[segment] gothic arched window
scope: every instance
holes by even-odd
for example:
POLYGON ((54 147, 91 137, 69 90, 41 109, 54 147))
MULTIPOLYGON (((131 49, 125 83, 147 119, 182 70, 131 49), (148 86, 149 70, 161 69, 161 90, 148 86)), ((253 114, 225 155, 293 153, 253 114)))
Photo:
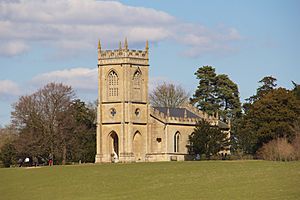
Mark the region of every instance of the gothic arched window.
POLYGON ((133 99, 138 101, 141 100, 141 96, 142 94, 141 90, 142 86, 142 75, 140 71, 141 70, 138 70, 134 73, 132 82, 133 92, 133 99))
POLYGON ((116 72, 115 71, 111 71, 108 75, 108 96, 118 96, 118 76, 116 72))
POLYGON ((179 152, 179 148, 180 134, 181 133, 177 132, 174 134, 174 152, 179 152))
POLYGON ((141 75, 140 71, 136 71, 134 74, 133 79, 133 83, 134 89, 140 89, 141 85, 141 75))

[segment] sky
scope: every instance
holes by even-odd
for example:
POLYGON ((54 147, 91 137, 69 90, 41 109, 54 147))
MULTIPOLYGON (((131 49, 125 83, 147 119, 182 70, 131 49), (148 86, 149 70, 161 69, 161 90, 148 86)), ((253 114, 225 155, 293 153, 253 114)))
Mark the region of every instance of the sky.
POLYGON ((227 74, 231 80, 238 84, 241 101, 255 93, 261 79, 266 76, 272 76, 277 78, 278 87, 293 88, 291 81, 300 83, 300 0, 212 0, 208 1, 196 0, 153 0, 149 1, 135 0, 104 1, 86 0, 0 0, 0 126, 8 125, 11 119, 10 114, 13 110, 13 104, 23 95, 29 95, 50 82, 61 82, 67 85, 71 85, 79 98, 87 102, 91 102, 97 99, 97 42, 101 40, 102 49, 118 49, 119 40, 123 42, 127 36, 130 49, 144 49, 146 40, 149 40, 149 66, 150 89, 159 83, 163 81, 179 84, 192 95, 199 83, 194 74, 198 68, 207 65, 213 66, 218 74, 227 74))

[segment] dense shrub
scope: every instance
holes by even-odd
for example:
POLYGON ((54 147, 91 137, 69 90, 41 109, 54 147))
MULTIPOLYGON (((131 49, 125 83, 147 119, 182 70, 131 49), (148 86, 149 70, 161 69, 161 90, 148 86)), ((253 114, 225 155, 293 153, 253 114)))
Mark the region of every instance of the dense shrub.
POLYGON ((5 144, 1 147, 0 156, 0 160, 1 160, 3 165, 5 166, 3 167, 9 167, 14 163, 16 154, 16 150, 13 144, 11 143, 7 143, 5 144))
POLYGON ((290 161, 295 159, 295 149, 292 144, 290 144, 286 138, 277 138, 263 145, 259 151, 258 150, 258 154, 259 158, 266 160, 279 161, 290 161))
POLYGON ((224 147, 230 146, 229 145, 228 132, 223 131, 217 126, 213 126, 208 122, 204 120, 201 120, 197 122, 197 123, 193 133, 189 136, 189 145, 187 145, 188 150, 189 154, 193 154, 198 155, 205 154, 207 160, 208 159, 215 159, 211 157, 214 156, 220 157, 216 154, 224 147))

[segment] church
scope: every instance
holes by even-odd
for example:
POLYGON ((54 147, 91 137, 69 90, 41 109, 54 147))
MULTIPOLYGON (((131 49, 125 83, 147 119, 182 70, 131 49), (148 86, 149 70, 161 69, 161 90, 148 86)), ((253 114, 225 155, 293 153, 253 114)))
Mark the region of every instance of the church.
POLYGON ((127 40, 125 39, 124 47, 120 44, 118 49, 114 50, 101 50, 100 40, 98 44, 98 94, 97 117, 96 156, 95 163, 110 162, 114 162, 116 159, 121 162, 131 162, 178 161, 186 160, 188 156, 188 151, 186 147, 189 135, 193 133, 196 122, 200 119, 204 119, 212 125, 218 125, 223 131, 227 131, 230 136, 230 125, 219 120, 217 116, 210 116, 189 104, 178 108, 152 107, 149 102, 148 95, 149 48, 147 40, 145 50, 129 50, 127 40))

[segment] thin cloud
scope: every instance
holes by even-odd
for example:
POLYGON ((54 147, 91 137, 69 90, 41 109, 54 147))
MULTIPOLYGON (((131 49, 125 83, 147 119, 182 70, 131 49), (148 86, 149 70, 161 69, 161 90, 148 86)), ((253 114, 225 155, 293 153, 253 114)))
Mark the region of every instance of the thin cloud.
POLYGON ((86 93, 93 92, 97 91, 97 68, 92 69, 88 68, 73 68, 71 69, 67 69, 54 71, 46 73, 41 74, 34 77, 31 81, 32 85, 36 86, 37 87, 41 87, 46 84, 50 82, 59 82, 72 86, 75 90, 86 93))
MULTIPOLYGON (((96 95, 97 94, 98 84, 97 76, 98 74, 97 68, 73 68, 69 69, 66 69, 53 71, 37 75, 30 82, 31 86, 34 86, 34 88, 38 88, 43 86, 50 82, 60 82, 73 87, 75 90, 81 93, 88 93, 96 95)), ((175 83, 175 82, 165 77, 150 77, 149 80, 149 91, 151 91, 158 85, 163 83, 164 82, 175 83)))
POLYGON ((7 42, 3 41, 2 42, 0 41, 1 48, 0 49, 0 55, 11 56, 13 56, 17 55, 22 54, 29 50, 29 46, 23 42, 21 41, 11 41, 7 42))
POLYGON ((96 42, 98 38, 105 42, 104 46, 109 48, 119 40, 123 40, 127 35, 131 45, 142 45, 147 39, 154 43, 166 40, 172 40, 185 46, 186 52, 192 52, 185 55, 193 54, 193 56, 204 53, 212 53, 232 48, 231 43, 235 41, 239 41, 241 38, 238 32, 235 28, 227 27, 212 29, 205 27, 200 24, 183 22, 168 13, 149 8, 129 6, 116 1, 72 0, 45 0, 41 1, 37 0, 21 0, 8 3, 5 1, 1 3, 0 10, 0 44, 15 44, 18 42, 19 46, 15 45, 7 54, 7 50, 0 51, 0 55, 4 56, 11 55, 18 55, 30 50, 30 47, 36 43, 42 42, 50 47, 55 48, 57 53, 64 55, 71 51, 73 55, 91 51, 96 46, 96 42))
MULTIPOLYGON (((34 77, 26 83, 26 88, 22 88, 21 83, 20 85, 13 81, 9 80, 0 80, 0 99, 5 99, 7 100, 12 97, 16 98, 21 95, 29 95, 38 89, 51 82, 62 83, 70 86, 77 92, 79 96, 90 95, 94 98, 97 94, 98 86, 98 82, 97 77, 98 73, 97 68, 86 68, 82 67, 80 68, 75 68, 67 69, 52 71, 45 73, 39 74, 34 77)), ((150 77, 149 82, 149 91, 152 91, 156 86, 165 82, 172 83, 176 83, 168 78, 164 77, 150 77)), ((92 98, 88 100, 93 100, 92 98)))
POLYGON ((16 82, 9 80, 0 80, 0 100, 7 101, 13 99, 17 96, 21 94, 21 90, 19 86, 16 82))
POLYGON ((0 100, 10 102, 16 101, 19 96, 24 95, 29 95, 34 92, 51 82, 62 83, 71 86, 76 92, 80 97, 87 95, 96 96, 98 84, 97 79, 97 68, 92 69, 90 68, 71 68, 73 69, 68 69, 53 71, 46 73, 40 74, 36 76, 30 80, 25 83, 27 84, 21 83, 19 84, 11 80, 0 80, 0 100), (23 87, 24 84, 27 87, 23 87))

